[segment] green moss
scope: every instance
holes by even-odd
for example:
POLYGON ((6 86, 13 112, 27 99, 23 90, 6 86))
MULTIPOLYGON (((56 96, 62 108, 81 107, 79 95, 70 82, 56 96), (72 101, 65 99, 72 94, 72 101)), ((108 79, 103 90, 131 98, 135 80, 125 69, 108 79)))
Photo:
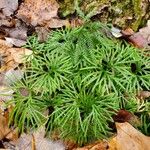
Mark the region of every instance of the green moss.
MULTIPOLYGON (((148 2, 144 2, 141 0, 112 0, 111 2, 107 0, 80 0, 80 2, 79 6, 84 13, 87 14, 95 10, 95 14, 97 17, 100 21, 104 21, 105 20, 107 22, 112 23, 122 28, 125 28, 130 27, 134 30, 137 31, 139 27, 142 23, 142 26, 145 19, 146 21, 149 17, 150 19, 150 14, 147 13, 149 8, 150 7, 148 2)), ((63 16, 66 16, 75 12, 75 3, 74 5, 75 0, 65 0, 62 2, 60 2, 61 9, 60 10, 63 16)))
POLYGON ((60 6, 60 9, 62 16, 66 16, 70 14, 73 14, 75 10, 75 6, 74 2, 76 1, 72 0, 64 0, 63 2, 59 2, 60 6))
POLYGON ((134 12, 136 19, 136 20, 134 23, 133 21, 132 28, 136 31, 141 23, 142 19, 142 16, 144 12, 143 11, 141 6, 142 0, 132 0, 134 12))
MULTIPOLYGON (((84 14, 88 13, 94 9, 94 10, 99 9, 101 9, 101 7, 104 7, 102 6, 110 3, 106 0, 83 0, 85 1, 81 0, 79 2, 81 9, 86 13, 84 14)), ((62 16, 66 16, 70 14, 73 14, 75 11, 75 0, 64 0, 63 2, 59 2, 60 6, 60 10, 62 14, 62 16)))

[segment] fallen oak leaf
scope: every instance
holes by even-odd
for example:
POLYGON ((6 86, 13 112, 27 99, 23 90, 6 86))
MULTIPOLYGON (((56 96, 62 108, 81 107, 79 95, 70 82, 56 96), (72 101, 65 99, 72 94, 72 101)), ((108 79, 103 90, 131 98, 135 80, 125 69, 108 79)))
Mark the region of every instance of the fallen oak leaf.
POLYGON ((127 123, 116 123, 117 132, 117 136, 115 137, 111 140, 110 139, 109 146, 109 150, 150 150, 149 144, 150 140, 150 137, 148 137, 144 135, 133 127, 133 126, 126 122, 127 123), (115 146, 111 144, 114 144, 115 142, 115 146))

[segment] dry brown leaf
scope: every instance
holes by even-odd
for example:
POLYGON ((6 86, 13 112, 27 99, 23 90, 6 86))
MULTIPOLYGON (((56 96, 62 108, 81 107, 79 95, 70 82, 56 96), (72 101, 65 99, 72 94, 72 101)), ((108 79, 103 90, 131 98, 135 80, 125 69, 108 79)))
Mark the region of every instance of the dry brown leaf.
POLYGON ((108 143, 105 141, 100 141, 96 142, 92 144, 79 148, 75 148, 72 150, 107 150, 108 148, 108 143))
POLYGON ((4 39, 8 34, 5 30, 0 27, 0 39, 4 39))
POLYGON ((4 101, 8 101, 12 99, 12 94, 14 93, 12 89, 11 89, 6 86, 0 86, 0 100, 4 101))
POLYGON ((8 34, 9 37, 14 38, 21 40, 26 40, 27 38, 27 29, 28 31, 26 24, 22 22, 19 20, 15 19, 15 24, 13 28, 5 28, 5 30, 8 34))
POLYGON ((141 100, 143 100, 150 97, 150 91, 140 91, 139 93, 138 91, 137 97, 141 100))
POLYGON ((11 56, 14 60, 16 63, 23 63, 24 59, 24 57, 28 55, 32 55, 32 51, 28 49, 24 48, 9 48, 8 51, 9 51, 11 56))
POLYGON ((129 37, 129 41, 135 46, 139 48, 144 48, 148 46, 147 40, 146 40, 140 32, 138 32, 129 37))
POLYGON ((0 140, 3 140, 5 137, 5 139, 13 141, 13 142, 17 140, 18 138, 18 130, 17 128, 13 129, 9 128, 8 125, 9 118, 9 114, 12 110, 12 107, 10 107, 6 110, 7 109, 3 109, 4 102, 0 100, 0 140))
POLYGON ((4 15, 9 16, 15 12, 13 11, 16 11, 18 7, 18 0, 0 0, 0 8, 2 11, 4 15))
POLYGON ((6 49, 7 49, 13 46, 13 45, 9 43, 4 40, 1 40, 0 38, 0 54, 1 54, 5 53, 6 49))
POLYGON ((121 32, 123 35, 124 36, 130 36, 134 34, 134 32, 131 28, 127 28, 127 29, 121 31, 121 32))
POLYGON ((123 123, 124 122, 128 122, 134 125, 139 125, 140 123, 140 122, 136 116, 130 112, 126 110, 122 109, 120 110, 119 110, 117 114, 113 117, 114 121, 117 122, 123 123))
POLYGON ((16 68, 18 65, 19 64, 24 62, 24 57, 28 55, 31 55, 32 53, 32 51, 28 49, 22 48, 12 48, 12 45, 9 43, 3 40, 0 40, 0 55, 2 58, 1 63, 3 60, 3 65, 0 66, 1 68, 0 67, 0 72, 2 72, 12 69, 16 68))
MULTIPOLYGON (((13 27, 15 24, 16 23, 15 20, 9 17, 7 17, 0 13, 0 28, 1 26, 6 27, 13 27)), ((3 27, 3 29, 4 29, 4 28, 3 27)))
POLYGON ((7 41, 14 45, 18 47, 24 46, 23 45, 27 42, 25 42, 27 38, 27 33, 28 29, 26 25, 26 24, 21 21, 17 19, 14 19, 10 17, 7 17, 0 13, 0 38, 5 39, 6 37, 10 39, 6 39, 9 40, 7 41))
POLYGON ((38 36, 38 40, 41 42, 43 42, 47 40, 48 38, 48 34, 49 36, 50 30, 48 28, 44 27, 36 27, 35 30, 38 36))
POLYGON ((127 123, 116 123, 117 132, 117 136, 112 139, 109 144, 109 150, 150 150, 149 144, 150 142, 150 137, 148 137, 144 135, 133 127, 133 126, 126 122, 127 123))
POLYGON ((11 38, 5 37, 6 41, 11 44, 12 44, 17 47, 20 47, 25 45, 27 43, 25 42, 27 41, 18 39, 14 38, 11 38))
POLYGON ((17 69, 13 70, 15 69, 11 69, 7 71, 6 71, 4 75, 3 84, 9 87, 9 86, 14 84, 15 82, 20 80, 23 76, 23 71, 21 69, 17 69))
POLYGON ((58 3, 54 0, 37 0, 39 1, 31 0, 25 0, 24 3, 22 3, 18 11, 17 16, 17 17, 21 19, 28 24, 35 26, 39 25, 44 26, 46 25, 47 27, 54 28, 61 27, 67 24, 66 23, 66 22, 67 21, 58 19, 57 12, 59 7, 58 3))
POLYGON ((150 43, 150 20, 148 20, 147 25, 147 26, 140 29, 139 32, 134 33, 132 29, 130 29, 130 28, 123 31, 122 32, 123 36, 130 42, 135 46, 139 48, 148 48, 150 43))
POLYGON ((53 18, 49 20, 50 21, 45 22, 45 26, 49 28, 59 28, 63 26, 69 26, 70 25, 68 21, 66 20, 62 20, 58 18, 53 18))
MULTIPOLYGON (((97 141, 93 143, 83 147, 78 148, 74 148, 73 150, 107 150, 108 148, 108 142, 103 140, 104 141, 101 140, 99 141, 97 141)), ((72 149, 68 149, 71 150, 72 150, 72 149)))
POLYGON ((21 149, 29 150, 33 149, 34 150, 34 149, 39 150, 65 150, 65 148, 63 144, 61 143, 63 142, 57 141, 53 141, 49 139, 45 138, 44 139, 45 132, 45 128, 41 127, 43 128, 41 128, 37 131, 32 134, 25 134, 21 135, 21 136, 18 140, 16 147, 19 149, 17 150, 23 150, 21 149))
POLYGON ((139 31, 145 39, 147 39, 148 44, 150 44, 150 20, 147 21, 147 26, 140 29, 139 31))
POLYGON ((0 69, 0 73, 6 71, 4 70, 9 70, 9 68, 14 68, 15 67, 15 63, 13 62, 13 58, 11 57, 9 51, 8 53, 8 49, 12 47, 12 44, 5 42, 7 41, 1 40, 0 41, 0 54, 1 58, 0 62, 1 64, 0 69))
POLYGON ((74 27, 78 27, 84 24, 84 21, 80 19, 77 17, 70 20, 70 26, 74 28, 74 27))

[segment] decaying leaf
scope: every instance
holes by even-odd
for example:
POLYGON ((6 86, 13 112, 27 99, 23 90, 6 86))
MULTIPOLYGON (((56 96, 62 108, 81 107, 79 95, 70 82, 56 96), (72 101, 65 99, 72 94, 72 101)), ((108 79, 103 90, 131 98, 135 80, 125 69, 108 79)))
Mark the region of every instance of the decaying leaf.
POLYGON ((38 40, 41 42, 42 42, 46 41, 50 32, 50 30, 48 28, 44 27, 36 27, 35 29, 38 36, 38 40))
POLYGON ((19 69, 13 70, 15 69, 11 69, 7 71, 6 70, 3 83, 8 86, 13 85, 16 81, 20 80, 23 76, 23 71, 19 69))
POLYGON ((70 25, 72 28, 81 26, 82 24, 83 26, 84 21, 77 17, 70 20, 70 25))
POLYGON ((7 41, 18 47, 20 47, 24 45, 27 38, 27 29, 28 31, 26 24, 21 21, 10 16, 6 16, 2 13, 0 11, 0 38, 5 39, 7 37, 11 38, 11 41, 10 39, 6 39, 9 40, 7 41), (16 40, 21 40, 19 41, 16 40), (24 44, 23 42, 24 40, 24 44))
POLYGON ((7 25, 7 21, 9 22, 9 21, 9 20, 7 20, 4 22, 5 21, 1 22, 6 24, 4 25, 6 26, 2 26, 1 28, 4 32, 3 34, 2 32, 3 38, 4 40, 5 38, 7 42, 12 44, 16 46, 16 47, 20 47, 24 45, 25 45, 27 37, 27 28, 25 24, 20 21, 16 19, 14 19, 16 20, 12 19, 11 20, 10 19, 11 23, 12 21, 13 20, 15 21, 12 27, 10 27, 7 25))
POLYGON ((2 25, 4 30, 4 27, 9 27, 9 28, 14 26, 15 24, 15 19, 10 18, 12 17, 8 17, 4 16, 1 12, 0 15, 0 27, 2 27, 2 25))
POLYGON ((8 123, 5 117, 1 114, 0 115, 0 140, 2 140, 10 131, 10 129, 8 127, 8 123))
POLYGON ((8 32, 9 37, 14 38, 21 40, 26 40, 27 38, 27 29, 28 31, 26 24, 17 19, 15 19, 15 24, 13 28, 5 28, 6 32, 8 32))
POLYGON ((1 0, 0 3, 0 8, 2 11, 4 15, 9 16, 15 12, 13 11, 16 11, 18 7, 18 0, 1 0))
POLYGON ((148 46, 148 45, 147 41, 140 32, 138 32, 129 37, 129 41, 134 45, 139 48, 144 48, 148 46))
POLYGON ((9 52, 12 58, 13 58, 16 63, 23 63, 24 59, 25 56, 33 54, 32 53, 32 51, 28 49, 24 48, 12 48, 8 49, 9 52))
POLYGON ((115 122, 121 122, 119 123, 127 122, 131 123, 133 125, 138 125, 139 124, 139 120, 138 119, 135 115, 130 112, 126 110, 121 109, 121 110, 118 111, 118 112, 113 118, 115 122))
POLYGON ((105 141, 100 141, 98 142, 97 142, 93 144, 91 144, 87 146, 80 148, 76 148, 72 150, 108 150, 108 143, 105 141))
POLYGON ((2 72, 6 70, 9 70, 11 68, 15 68, 16 66, 16 65, 13 60, 9 54, 8 49, 12 47, 12 44, 5 42, 7 41, 1 40, 0 41, 0 54, 1 58, 0 61, 1 65, 0 68, 0 72, 2 72))
MULTIPOLYGON (((4 138, 14 141, 18 139, 18 131, 16 127, 16 129, 12 129, 8 127, 8 117, 11 110, 11 108, 6 111, 2 110, 1 107, 0 108, 0 140, 3 140, 4 138)), ((4 104, 2 103, 4 102, 0 101, 0 105, 1 106, 4 104)))
POLYGON ((147 26, 140 29, 139 31, 145 39, 147 39, 148 44, 150 44, 150 20, 147 21, 147 26))
POLYGON ((148 137, 144 135, 140 132, 138 131, 132 126, 128 123, 127 122, 125 123, 116 123, 117 132, 117 136, 113 138, 110 142, 109 146, 109 150, 150 150, 149 144, 150 142, 150 137, 148 137))
POLYGON ((16 147, 19 150, 24 150, 22 149, 29 150, 33 149, 40 150, 65 150, 65 148, 61 141, 53 141, 49 139, 45 138, 44 139, 45 132, 45 128, 42 127, 42 128, 32 134, 22 134, 20 138, 18 140, 16 147))
POLYGON ((0 100, 7 101, 11 100, 12 98, 12 94, 14 93, 12 89, 11 89, 6 86, 0 86, 0 100))
POLYGON ((1 40, 0 41, 0 56, 2 56, 2 60, 0 60, 4 62, 2 66, 1 64, 0 72, 6 71, 12 69, 16 68, 19 65, 17 64, 23 63, 24 59, 25 56, 33 54, 32 53, 32 51, 28 49, 22 48, 12 48, 12 44, 8 43, 7 41, 1 40))
POLYGON ((45 26, 45 25, 51 28, 57 28, 58 26, 60 27, 66 25, 67 21, 62 20, 58 19, 57 12, 59 7, 58 3, 54 0, 37 0, 39 1, 31 0, 25 0, 24 3, 22 3, 18 11, 17 16, 19 18, 28 24, 30 24, 34 26, 41 25, 41 26, 45 26))
POLYGON ((26 43, 26 41, 24 40, 20 40, 15 38, 11 38, 5 37, 6 41, 11 44, 12 44, 17 47, 20 47, 25 45, 26 43))
POLYGON ((148 48, 150 43, 150 19, 149 21, 148 19, 147 26, 140 29, 139 32, 134 33, 130 28, 130 30, 128 29, 124 31, 122 31, 123 36, 129 40, 129 42, 130 42, 134 45, 139 48, 148 48))
POLYGON ((139 91, 137 95, 137 97, 141 100, 143 100, 150 97, 150 91, 139 91))

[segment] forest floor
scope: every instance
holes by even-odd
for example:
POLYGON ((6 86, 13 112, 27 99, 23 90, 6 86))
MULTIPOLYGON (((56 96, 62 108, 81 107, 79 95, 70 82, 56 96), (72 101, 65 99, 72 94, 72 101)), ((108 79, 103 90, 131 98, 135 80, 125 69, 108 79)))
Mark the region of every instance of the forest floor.
MULTIPOLYGON (((25 58, 21 56, 29 55, 33 53, 32 49, 28 49, 23 47, 26 43, 29 36, 33 35, 37 35, 39 41, 44 43, 47 39, 49 34, 54 30, 62 28, 73 28, 81 26, 83 24, 83 20, 77 15, 73 9, 67 11, 68 8, 59 3, 54 0, 27 0, 23 1, 13 0, 0 0, 0 149, 23 150, 65 150, 63 149, 74 150, 150 150, 149 144, 150 142, 150 120, 148 121, 149 126, 148 131, 149 135, 145 135, 133 127, 131 122, 137 119, 135 115, 126 110, 120 110, 117 114, 115 119, 115 123, 117 132, 112 137, 108 139, 98 140, 92 143, 88 143, 86 146, 80 147, 75 143, 71 141, 63 141, 59 139, 54 141, 46 137, 45 136, 45 128, 41 128, 34 132, 28 133, 18 133, 17 127, 9 127, 9 116, 14 106, 5 107, 5 103, 12 99, 13 95, 13 91, 8 87, 16 80, 23 78, 23 72, 24 68, 22 66, 25 58), (63 10, 62 15, 60 15, 59 8, 63 10), (11 78, 11 81, 6 79, 7 77, 11 78), (17 68, 21 66, 21 70, 17 68), (13 77, 17 77, 17 79, 13 77)), ((112 21, 112 26, 110 34, 115 38, 120 40, 124 40, 133 46, 141 50, 147 51, 147 57, 150 57, 150 21, 146 15, 147 9, 146 11, 147 5, 145 5, 145 11, 143 12, 145 21, 143 24, 135 27, 135 22, 130 26, 118 24, 116 18, 112 21)), ((106 22, 106 19, 104 17, 106 13, 101 14, 100 12, 105 12, 110 4, 104 4, 100 6, 100 10, 90 16, 92 21, 97 20, 101 17, 101 20, 106 22)), ((138 91, 137 98, 141 101, 150 100, 150 91, 138 91)), ((107 20, 110 16, 107 14, 107 20)), ((121 18, 125 19, 126 17, 121 18)), ((131 19, 129 15, 129 19, 131 19)))

